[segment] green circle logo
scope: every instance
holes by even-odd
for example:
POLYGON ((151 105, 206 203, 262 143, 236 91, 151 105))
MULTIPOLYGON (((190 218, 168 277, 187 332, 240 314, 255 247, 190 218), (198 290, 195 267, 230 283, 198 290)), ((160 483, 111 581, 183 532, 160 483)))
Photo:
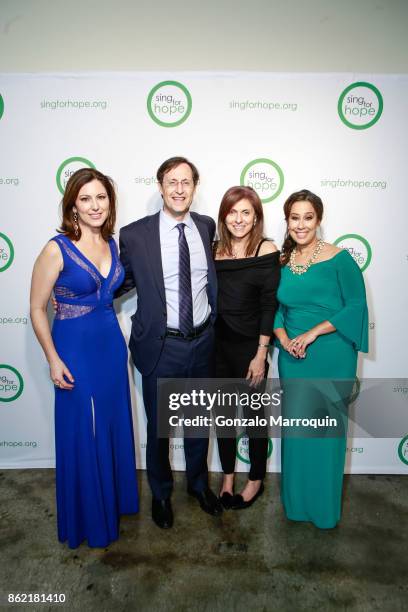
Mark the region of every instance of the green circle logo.
POLYGON ((186 87, 181 83, 176 81, 169 80, 160 82, 151 89, 147 99, 147 109, 150 116, 153 121, 162 127, 176 127, 186 121, 190 114, 192 109, 192 98, 190 93, 186 87))
POLYGON ((0 93, 0 119, 2 118, 4 111, 4 102, 3 98, 0 93))
POLYGON ((338 113, 342 121, 347 127, 358 130, 367 129, 374 125, 379 119, 383 110, 383 99, 379 90, 372 84, 365 82, 357 82, 348 86, 341 94, 338 101, 338 113))
POLYGON ((266 158, 259 158, 249 162, 242 171, 240 177, 240 185, 252 187, 257 193, 264 204, 277 198, 282 191, 284 184, 284 176, 282 170, 276 162, 266 158))
POLYGON ((348 250, 359 266, 362 272, 368 268, 372 258, 372 250, 368 241, 360 235, 356 234, 347 234, 337 238, 334 242, 334 244, 344 249, 348 250))
POLYGON ((23 393, 24 383, 21 374, 12 366, 5 364, 0 364, 0 402, 10 402, 15 400, 23 393))
POLYGON ((404 437, 403 437, 400 442, 398 448, 398 455, 401 461, 406 465, 408 465, 408 435, 404 437))
POLYGON ((71 175, 76 171, 82 168, 86 167, 95 169, 95 165, 90 161, 83 157, 70 157, 61 163, 57 171, 56 178, 57 187, 62 195, 64 194, 65 188, 68 181, 71 175))
POLYGON ((14 259, 14 248, 12 243, 10 239, 4 234, 0 232, 0 272, 3 272, 10 267, 14 259))
MULTIPOLYGON (((248 434, 242 433, 237 439, 237 450, 236 455, 239 460, 247 464, 250 464, 249 455, 249 439, 248 434)), ((271 457, 273 450, 273 441, 269 437, 268 442, 267 458, 271 457)))

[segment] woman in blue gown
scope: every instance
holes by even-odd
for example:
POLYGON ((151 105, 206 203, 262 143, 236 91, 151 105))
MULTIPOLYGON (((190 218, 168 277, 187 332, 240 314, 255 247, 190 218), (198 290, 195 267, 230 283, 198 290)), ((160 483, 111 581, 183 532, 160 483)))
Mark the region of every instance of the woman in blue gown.
POLYGON ((127 366, 127 348, 112 305, 113 294, 123 281, 124 274, 112 236, 116 217, 116 197, 112 181, 95 169, 84 168, 74 173, 68 181, 62 203, 62 221, 60 234, 51 239, 40 254, 34 266, 31 293, 31 316, 35 332, 49 363, 51 378, 55 386, 55 425, 58 538, 74 549, 86 539, 90 547, 104 547, 118 538, 120 514, 138 513, 138 500, 133 432, 127 366), (57 303, 57 309, 51 335, 45 310, 53 289, 57 303))

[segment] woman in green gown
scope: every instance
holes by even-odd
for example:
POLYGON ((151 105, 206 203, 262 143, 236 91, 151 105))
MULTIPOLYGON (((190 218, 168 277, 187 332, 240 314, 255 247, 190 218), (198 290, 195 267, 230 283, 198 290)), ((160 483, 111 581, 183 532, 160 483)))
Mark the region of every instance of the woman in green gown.
POLYGON ((288 427, 282 430, 282 462, 281 497, 287 518, 297 521, 310 521, 320 528, 334 528, 340 519, 342 489, 347 436, 347 407, 356 374, 358 351, 368 352, 368 318, 364 282, 360 268, 349 253, 319 239, 317 233, 323 214, 323 205, 320 198, 308 190, 302 190, 291 195, 285 203, 284 208, 287 230, 282 250, 282 274, 277 296, 281 305, 275 317, 274 329, 279 349, 278 365, 283 391, 283 418, 331 417, 337 419, 337 428, 288 427))

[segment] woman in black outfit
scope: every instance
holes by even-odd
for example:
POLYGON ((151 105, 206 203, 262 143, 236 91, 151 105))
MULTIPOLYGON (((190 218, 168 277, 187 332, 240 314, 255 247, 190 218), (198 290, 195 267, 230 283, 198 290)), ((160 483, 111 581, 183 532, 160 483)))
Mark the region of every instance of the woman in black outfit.
MULTIPOLYGON (((214 248, 215 263, 218 280, 218 316, 216 324, 216 378, 246 378, 252 387, 258 386, 267 375, 267 353, 277 305, 276 293, 280 277, 279 252, 274 244, 263 237, 263 210, 261 200, 251 187, 237 186, 229 188, 221 202, 218 219, 218 229, 219 239, 214 248)), ((223 438, 218 430, 218 448, 224 475, 219 498, 225 508, 243 509, 250 506, 264 492, 263 481, 266 471, 268 440, 266 430, 264 437, 254 437, 249 430, 249 455, 251 466, 247 483, 239 495, 234 495, 234 477, 236 453, 236 438, 223 438)))

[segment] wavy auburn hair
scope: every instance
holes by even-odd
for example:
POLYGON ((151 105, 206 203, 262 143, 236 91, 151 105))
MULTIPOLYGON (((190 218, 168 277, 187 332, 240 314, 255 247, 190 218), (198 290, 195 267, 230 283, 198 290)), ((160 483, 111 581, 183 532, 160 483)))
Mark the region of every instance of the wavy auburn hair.
POLYGON ((73 208, 75 205, 78 194, 82 187, 93 180, 97 180, 101 182, 105 188, 109 199, 109 209, 108 216, 101 228, 101 234, 104 240, 108 241, 114 233, 114 229, 116 221, 116 195, 114 182, 111 178, 92 168, 82 168, 72 174, 67 183, 61 204, 62 212, 62 219, 61 226, 57 231, 64 234, 72 240, 78 241, 81 236, 81 230, 79 226, 78 231, 78 235, 75 235, 73 220, 73 208))
POLYGON ((324 207, 321 198, 312 192, 306 189, 303 189, 290 195, 285 202, 283 207, 285 219, 287 224, 284 240, 281 251, 281 265, 284 266, 289 262, 290 256, 293 250, 296 246, 296 243, 290 235, 288 228, 288 222, 292 207, 297 201, 308 201, 314 209, 318 220, 321 221, 323 216, 324 207))
POLYGON ((222 255, 232 256, 231 234, 226 225, 225 220, 233 206, 243 199, 248 200, 253 207, 256 217, 256 223, 251 230, 245 254, 246 257, 250 256, 254 251, 263 237, 264 219, 262 203, 257 193, 252 187, 244 186, 233 186, 227 190, 222 199, 219 210, 218 219, 218 230, 219 240, 217 246, 217 251, 222 255))

